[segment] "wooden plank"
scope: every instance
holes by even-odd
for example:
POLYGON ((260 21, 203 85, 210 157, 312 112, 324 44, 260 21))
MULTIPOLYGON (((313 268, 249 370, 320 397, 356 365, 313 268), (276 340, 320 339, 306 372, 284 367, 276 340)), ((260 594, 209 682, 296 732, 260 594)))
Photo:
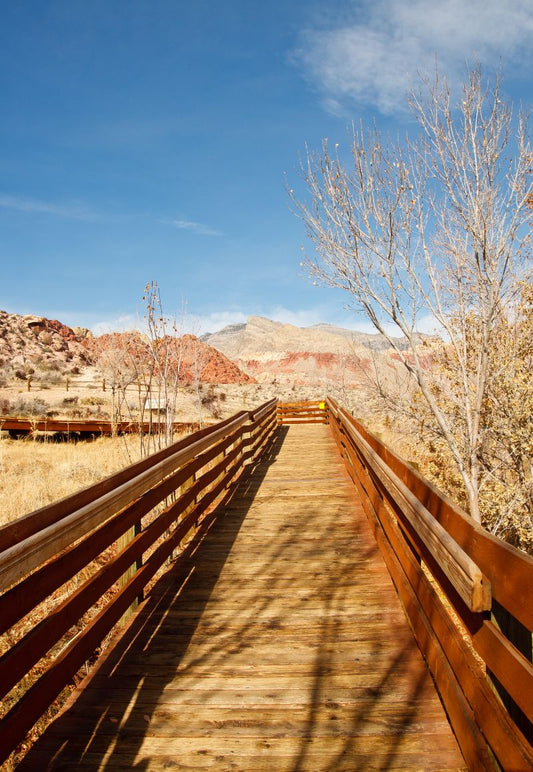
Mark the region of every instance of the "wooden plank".
POLYGON ((120 638, 19 769, 45 768, 52 757, 57 768, 160 769, 167 764, 180 768, 314 770, 347 769, 463 769, 464 763, 429 675, 413 637, 350 480, 345 474, 328 427, 308 425, 279 428, 277 441, 251 477, 239 484, 240 495, 222 508, 207 537, 160 581, 120 638))

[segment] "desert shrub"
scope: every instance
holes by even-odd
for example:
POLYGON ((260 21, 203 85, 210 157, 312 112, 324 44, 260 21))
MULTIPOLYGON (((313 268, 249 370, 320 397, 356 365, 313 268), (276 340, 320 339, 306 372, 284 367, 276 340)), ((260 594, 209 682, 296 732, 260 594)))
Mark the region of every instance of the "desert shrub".
POLYGON ((36 417, 44 417, 48 408, 47 404, 41 399, 37 397, 33 399, 26 399, 20 396, 11 406, 12 412, 17 415, 21 416, 36 417))
POLYGON ((0 413, 3 415, 8 415, 11 411, 11 403, 9 399, 5 398, 1 398, 0 401, 0 413))
POLYGON ((53 359, 49 359, 42 366, 43 370, 51 372, 56 372, 60 371, 61 368, 59 362, 58 362, 53 359))
POLYGON ((65 397, 62 401, 62 405, 66 407, 69 406, 75 405, 78 403, 79 397, 77 396, 73 396, 69 397, 65 397))
POLYGON ((83 405, 97 406, 101 406, 105 404, 105 399, 100 397, 92 396, 88 397, 81 398, 80 404, 83 405))
POLYGON ((60 383, 62 379, 57 373, 53 373, 44 371, 46 372, 41 372, 39 377, 40 381, 41 388, 48 388, 52 385, 56 385, 60 383))

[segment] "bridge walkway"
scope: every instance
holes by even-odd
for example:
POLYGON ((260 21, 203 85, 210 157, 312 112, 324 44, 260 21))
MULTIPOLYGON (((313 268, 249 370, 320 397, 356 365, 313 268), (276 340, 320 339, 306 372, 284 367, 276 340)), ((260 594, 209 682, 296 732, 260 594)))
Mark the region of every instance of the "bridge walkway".
POLYGON ((272 770, 454 770, 466 768, 430 676, 417 647, 354 488, 346 473, 330 430, 326 425, 294 425, 280 428, 269 455, 239 487, 234 497, 219 515, 197 549, 192 543, 186 560, 178 562, 150 594, 117 643, 75 693, 66 708, 25 759, 21 769, 66 769, 157 770, 161 769, 272 770))

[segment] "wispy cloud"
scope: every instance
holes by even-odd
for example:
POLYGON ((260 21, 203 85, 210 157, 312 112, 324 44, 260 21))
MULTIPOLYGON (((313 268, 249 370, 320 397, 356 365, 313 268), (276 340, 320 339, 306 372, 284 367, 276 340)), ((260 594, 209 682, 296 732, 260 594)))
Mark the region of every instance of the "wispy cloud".
POLYGON ((70 219, 87 220, 95 220, 99 218, 98 214, 90 210, 82 204, 75 203, 65 204, 59 204, 48 201, 44 201, 23 196, 16 196, 4 193, 0 193, 0 208, 15 210, 22 212, 43 214, 70 219))
POLYGON ((114 332, 124 332, 134 330, 139 330, 143 329, 143 320, 138 316, 131 314, 121 314, 121 315, 92 323, 87 325, 96 336, 114 332))
POLYGON ((305 30, 301 44, 294 57, 303 69, 306 77, 322 91, 326 108, 333 112, 341 112, 347 101, 377 107, 384 115, 402 111, 407 89, 416 81, 418 72, 431 71, 437 55, 440 70, 453 81, 462 79, 465 63, 474 60, 491 67, 497 67, 501 56, 505 71, 519 64, 526 73, 532 62, 530 43, 533 32, 533 5, 522 0, 468 0, 439 0, 365 0, 355 3, 349 20, 342 26, 305 30))
POLYGON ((299 327, 307 327, 324 322, 323 308, 317 306, 311 309, 299 309, 293 310, 280 306, 275 306, 267 315, 267 317, 284 324, 288 324, 299 327))
MULTIPOLYGON (((279 305, 268 309, 263 308, 259 311, 247 313, 237 310, 224 310, 205 313, 184 313, 168 319, 169 329, 175 329, 178 334, 190 333, 197 336, 217 332, 230 325, 245 324, 250 315, 260 316, 282 323, 304 328, 319 324, 327 323, 350 330, 375 334, 376 330, 367 320, 352 312, 342 314, 337 307, 321 306, 305 309, 289 309, 279 305)), ((146 321, 141 313, 137 314, 126 313, 95 319, 94 314, 88 315, 70 311, 56 311, 53 317, 73 326, 86 326, 97 336, 107 333, 137 330, 147 332, 146 321)), ((433 317, 421 317, 417 325, 417 331, 428 334, 442 334, 442 330, 433 317)), ((385 327, 391 335, 398 337, 401 333, 395 325, 390 324, 385 327)))
POLYGON ((198 235, 215 236, 221 236, 222 233, 208 225, 186 219, 174 218, 176 219, 161 219, 160 222, 177 228, 182 230, 186 230, 198 235))
POLYGON ((216 332, 230 325, 246 323, 247 315, 242 311, 220 311, 203 314, 192 314, 185 317, 183 324, 185 331, 197 335, 216 332))

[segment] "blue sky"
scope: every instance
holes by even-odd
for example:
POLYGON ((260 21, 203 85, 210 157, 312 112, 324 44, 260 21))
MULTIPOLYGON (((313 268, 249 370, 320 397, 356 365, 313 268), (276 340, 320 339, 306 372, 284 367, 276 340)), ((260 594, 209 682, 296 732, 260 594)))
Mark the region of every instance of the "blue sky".
POLYGON ((306 239, 302 223, 291 213, 283 177, 296 181, 298 160, 306 145, 318 149, 324 136, 346 145, 349 122, 374 120, 387 131, 405 131, 409 119, 403 109, 406 91, 419 69, 432 68, 436 53, 441 71, 458 83, 473 57, 491 71, 502 61, 505 91, 516 101, 530 103, 533 56, 533 4, 528 0, 333 0, 194 0, 0 0, 0 265, 0 308, 11 312, 40 314, 97 330, 132 326, 142 315, 142 292, 147 281, 158 281, 167 313, 180 315, 186 303, 188 326, 197 332, 212 331, 255 314, 304 326, 323 321, 364 329, 353 314, 344 310, 344 294, 313 286, 302 273, 299 254, 306 239))

